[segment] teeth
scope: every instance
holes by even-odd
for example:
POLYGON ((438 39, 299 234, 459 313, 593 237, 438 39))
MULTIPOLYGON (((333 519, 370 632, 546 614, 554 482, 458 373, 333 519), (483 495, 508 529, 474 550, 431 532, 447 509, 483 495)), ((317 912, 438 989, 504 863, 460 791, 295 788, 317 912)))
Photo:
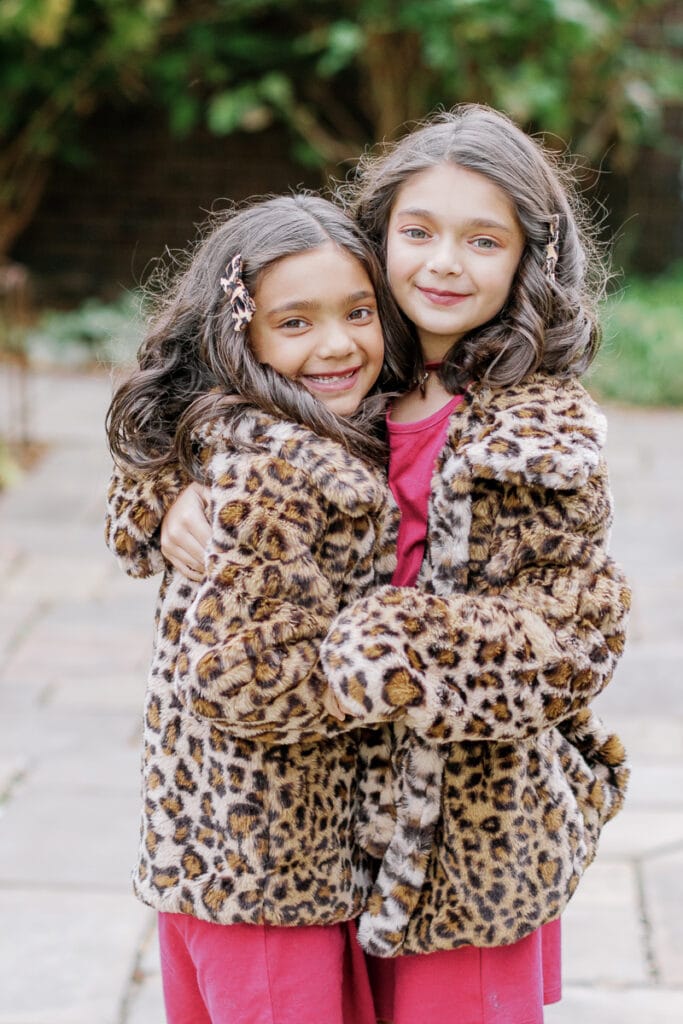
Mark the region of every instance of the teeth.
POLYGON ((309 379, 324 383, 334 380, 342 381, 343 380, 350 379, 354 375, 355 371, 355 369, 344 375, 321 375, 317 376, 313 375, 309 375, 309 379))

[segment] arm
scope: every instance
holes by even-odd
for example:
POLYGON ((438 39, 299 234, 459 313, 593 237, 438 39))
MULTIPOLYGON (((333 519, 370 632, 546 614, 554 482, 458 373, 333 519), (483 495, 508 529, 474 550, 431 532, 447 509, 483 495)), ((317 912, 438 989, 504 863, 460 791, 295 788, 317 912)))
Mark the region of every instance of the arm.
POLYGON ((326 682, 319 667, 319 645, 338 609, 338 599, 314 557, 314 549, 322 541, 329 515, 324 499, 303 472, 272 456, 214 454, 209 470, 211 529, 205 576, 182 623, 175 678, 176 689, 188 709, 237 735, 279 742, 296 742, 306 736, 334 733, 353 725, 342 725, 327 714, 323 704, 326 682))
POLYGON ((154 474, 136 476, 115 465, 108 490, 105 531, 106 543, 125 572, 134 577, 144 578, 164 570, 165 565, 160 548, 160 527, 165 514, 188 482, 178 468, 168 468, 154 474))
POLYGON ((535 512, 503 529, 475 588, 446 597, 388 586, 344 611, 337 619, 320 652, 328 680, 343 708, 370 723, 398 717, 426 738, 436 742, 503 740, 528 737, 555 725, 589 703, 609 681, 622 648, 630 594, 622 573, 603 549, 610 513, 605 473, 599 471, 580 492, 536 492, 535 512))

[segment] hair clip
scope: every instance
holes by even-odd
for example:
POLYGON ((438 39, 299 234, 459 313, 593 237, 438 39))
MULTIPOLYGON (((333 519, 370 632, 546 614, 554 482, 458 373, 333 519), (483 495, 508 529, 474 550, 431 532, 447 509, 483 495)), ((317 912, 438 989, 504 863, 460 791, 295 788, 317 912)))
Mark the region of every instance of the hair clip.
POLYGON ((559 255, 559 214, 553 214, 550 218, 548 240, 546 247, 546 253, 544 273, 547 280, 550 284, 555 284, 555 270, 559 255))
POLYGON ((246 287, 242 278, 242 265, 241 254, 237 254, 226 267, 226 277, 220 278, 220 284, 224 292, 228 296, 231 309, 231 315, 236 333, 242 333, 251 320, 256 310, 255 304, 246 287))

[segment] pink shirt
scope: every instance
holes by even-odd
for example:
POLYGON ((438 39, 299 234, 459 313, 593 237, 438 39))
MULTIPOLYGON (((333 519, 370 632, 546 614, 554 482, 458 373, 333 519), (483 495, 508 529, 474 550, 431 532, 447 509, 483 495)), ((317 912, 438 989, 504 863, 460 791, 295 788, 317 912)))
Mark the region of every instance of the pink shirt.
POLYGON ((397 567, 391 583, 396 586, 414 586, 424 555, 427 531, 428 502, 437 457, 445 445, 450 415, 462 401, 462 395, 454 397, 442 408, 425 419, 409 423, 395 423, 387 415, 387 425, 390 449, 389 486, 401 511, 401 516, 397 544, 397 567))
MULTIPOLYGON (((520 1020, 530 1024, 543 1024, 543 1005, 558 1001, 561 994, 561 941, 560 922, 556 919, 513 945, 490 948, 463 947, 450 951, 385 960, 368 958, 378 1018, 399 1023, 436 1020, 441 1024, 511 1024, 520 1020)), ((397 567, 391 582, 397 586, 414 586, 424 555, 427 536, 428 505, 437 458, 446 443, 450 418, 463 399, 457 395, 438 411, 425 419, 414 423, 396 423, 387 418, 390 452, 389 485, 401 511, 401 521, 397 544, 397 567)))

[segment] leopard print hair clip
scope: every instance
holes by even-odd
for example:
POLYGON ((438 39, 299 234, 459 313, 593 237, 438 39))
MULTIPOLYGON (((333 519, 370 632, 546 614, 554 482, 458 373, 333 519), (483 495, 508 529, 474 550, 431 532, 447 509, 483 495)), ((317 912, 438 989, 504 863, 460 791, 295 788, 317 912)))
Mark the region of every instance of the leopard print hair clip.
POLYGON ((220 284, 224 292, 228 296, 234 328, 237 333, 243 332, 253 317, 256 308, 255 304, 246 287, 242 278, 242 265, 241 254, 237 254, 226 267, 226 277, 220 278, 220 284))
POLYGON ((556 266, 559 256, 559 214, 553 214, 550 218, 548 237, 548 241, 546 247, 546 253, 544 273, 547 281, 552 284, 556 282, 555 271, 556 266))

